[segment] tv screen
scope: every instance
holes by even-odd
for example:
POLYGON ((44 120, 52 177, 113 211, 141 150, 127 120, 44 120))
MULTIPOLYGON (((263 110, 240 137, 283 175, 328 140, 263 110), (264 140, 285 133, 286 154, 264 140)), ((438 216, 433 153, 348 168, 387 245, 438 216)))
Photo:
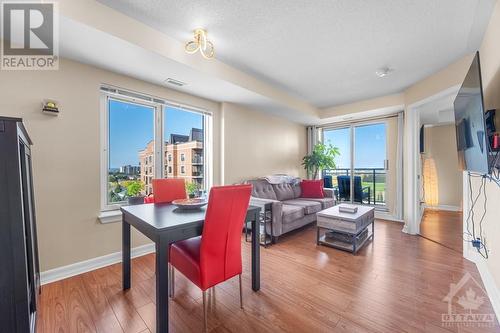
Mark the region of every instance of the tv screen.
POLYGON ((479 53, 476 54, 462 85, 454 102, 454 107, 456 131, 459 164, 462 170, 483 174, 487 174, 490 172, 489 165, 489 146, 486 131, 481 79, 479 53))

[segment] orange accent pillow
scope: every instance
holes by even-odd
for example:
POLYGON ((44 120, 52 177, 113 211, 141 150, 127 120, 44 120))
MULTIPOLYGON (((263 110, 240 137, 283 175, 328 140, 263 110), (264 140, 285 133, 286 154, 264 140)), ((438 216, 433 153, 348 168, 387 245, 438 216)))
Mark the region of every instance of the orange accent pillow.
POLYGON ((301 192, 301 197, 304 198, 324 198, 323 184, 323 180, 304 180, 300 182, 301 192))

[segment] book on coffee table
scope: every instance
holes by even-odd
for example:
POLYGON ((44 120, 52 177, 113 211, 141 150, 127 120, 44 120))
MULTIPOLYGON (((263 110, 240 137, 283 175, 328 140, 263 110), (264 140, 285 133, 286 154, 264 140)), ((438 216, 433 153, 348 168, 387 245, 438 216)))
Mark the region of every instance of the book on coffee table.
POLYGON ((358 211, 358 207, 356 205, 346 204, 340 204, 339 207, 339 212, 355 214, 358 211))

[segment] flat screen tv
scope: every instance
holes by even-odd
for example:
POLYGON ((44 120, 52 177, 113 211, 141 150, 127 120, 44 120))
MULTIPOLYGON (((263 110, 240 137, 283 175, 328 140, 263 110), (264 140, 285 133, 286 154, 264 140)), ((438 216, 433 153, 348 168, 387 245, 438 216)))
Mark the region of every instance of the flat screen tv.
POLYGON ((477 52, 462 85, 454 102, 454 108, 456 131, 457 145, 459 164, 462 170, 483 174, 490 174, 489 159, 489 144, 486 131, 485 118, 480 67, 479 53, 477 52))

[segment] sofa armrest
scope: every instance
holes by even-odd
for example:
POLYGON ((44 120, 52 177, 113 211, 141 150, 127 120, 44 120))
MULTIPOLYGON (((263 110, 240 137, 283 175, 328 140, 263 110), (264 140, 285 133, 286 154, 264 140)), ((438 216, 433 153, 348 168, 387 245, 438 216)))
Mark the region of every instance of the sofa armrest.
POLYGON ((325 188, 323 189, 325 196, 325 197, 329 198, 333 198, 335 197, 334 194, 334 189, 330 188, 325 188))
POLYGON ((273 232, 272 236, 278 236, 282 234, 282 202, 277 200, 257 198, 252 196, 250 199, 250 205, 261 207, 263 214, 267 208, 269 212, 269 206, 271 212, 273 228, 273 232))

